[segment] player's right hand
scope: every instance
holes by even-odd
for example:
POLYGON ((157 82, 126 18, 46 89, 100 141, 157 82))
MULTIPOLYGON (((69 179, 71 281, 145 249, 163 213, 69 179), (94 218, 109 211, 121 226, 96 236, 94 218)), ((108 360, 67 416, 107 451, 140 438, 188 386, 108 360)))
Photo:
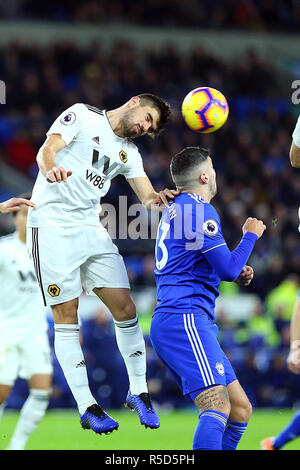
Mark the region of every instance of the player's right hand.
POLYGON ((261 237, 266 228, 266 227, 262 221, 255 218, 249 217, 246 221, 242 228, 243 234, 250 232, 256 234, 258 237, 259 238, 261 237))
POLYGON ((63 182, 67 181, 67 178, 72 175, 72 171, 67 171, 62 167, 52 167, 52 169, 47 172, 45 177, 46 177, 47 182, 51 183, 65 181, 63 182))

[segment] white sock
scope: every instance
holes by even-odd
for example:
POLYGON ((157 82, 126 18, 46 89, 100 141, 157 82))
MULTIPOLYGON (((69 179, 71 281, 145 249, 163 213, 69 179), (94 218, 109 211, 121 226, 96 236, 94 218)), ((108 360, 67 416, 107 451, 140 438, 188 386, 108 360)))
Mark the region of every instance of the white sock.
POLYGON ((44 415, 48 406, 49 400, 49 390, 31 389, 28 397, 23 406, 21 410, 19 419, 16 426, 15 430, 8 447, 9 450, 23 450, 30 436, 36 428, 40 422, 44 415))
POLYGON ((79 340, 79 325, 61 324, 55 324, 55 336, 54 347, 57 358, 63 371, 65 377, 77 404, 80 415, 84 414, 87 408, 93 404, 97 403, 92 395, 89 387, 86 366, 79 340))
POLYGON ((135 395, 148 392, 146 380, 146 352, 143 334, 137 317, 134 319, 121 322, 114 321, 115 326, 116 338, 119 350, 124 360, 127 369, 129 380, 131 393, 135 395))

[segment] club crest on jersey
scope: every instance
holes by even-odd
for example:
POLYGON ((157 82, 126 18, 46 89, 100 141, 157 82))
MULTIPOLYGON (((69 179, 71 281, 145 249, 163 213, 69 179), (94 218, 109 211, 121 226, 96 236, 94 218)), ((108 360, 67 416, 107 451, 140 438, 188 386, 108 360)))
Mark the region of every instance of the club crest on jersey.
POLYGON ((218 230, 218 225, 216 220, 210 219, 206 221, 205 221, 203 225, 203 229, 205 234, 211 236, 213 236, 217 234, 218 230))
POLYGON ((126 152, 122 150, 122 151, 119 152, 119 155, 122 162, 125 163, 127 162, 127 156, 126 152))
POLYGON ((60 292, 61 289, 55 284, 51 284, 53 285, 49 285, 47 290, 49 294, 53 297, 59 296, 60 292))
POLYGON ((217 362, 215 368, 216 366, 216 368, 218 372, 221 376, 224 376, 225 373, 224 366, 222 363, 217 362))
POLYGON ((60 122, 65 125, 70 125, 74 123, 76 119, 76 117, 75 113, 71 112, 70 112, 64 116, 60 119, 60 122))

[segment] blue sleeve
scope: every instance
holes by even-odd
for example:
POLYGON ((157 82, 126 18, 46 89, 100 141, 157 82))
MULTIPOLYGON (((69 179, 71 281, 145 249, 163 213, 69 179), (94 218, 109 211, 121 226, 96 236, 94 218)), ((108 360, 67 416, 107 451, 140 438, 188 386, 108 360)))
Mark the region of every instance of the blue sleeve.
POLYGON ((247 261, 254 247, 256 241, 258 237, 254 234, 249 232, 244 235, 238 247, 231 252, 228 247, 222 233, 220 218, 214 207, 207 203, 204 205, 203 220, 200 222, 203 223, 201 232, 202 232, 203 239, 201 251, 203 255, 216 271, 221 279, 227 281, 234 281, 241 272, 247 261))
POLYGON ((210 250, 203 254, 207 260, 216 271, 220 278, 225 281, 234 281, 238 277, 246 263, 251 253, 258 238, 256 234, 250 232, 246 232, 237 248, 231 252, 226 244, 210 250))

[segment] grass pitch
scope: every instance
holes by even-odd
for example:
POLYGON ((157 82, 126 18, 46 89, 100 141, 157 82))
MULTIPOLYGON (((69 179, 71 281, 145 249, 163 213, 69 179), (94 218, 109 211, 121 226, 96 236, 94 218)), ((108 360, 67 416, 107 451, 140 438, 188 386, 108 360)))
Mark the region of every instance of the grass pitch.
MULTIPOLYGON (((194 430, 197 422, 197 413, 192 411, 179 411, 167 413, 160 412, 161 426, 158 430, 145 429, 139 422, 137 414, 124 410, 109 411, 110 415, 114 417, 120 424, 119 430, 107 435, 99 436, 89 430, 85 431, 81 428, 76 410, 66 411, 50 410, 30 438, 26 446, 26 450, 191 450, 194 430)), ((294 414, 294 410, 255 410, 252 417, 247 430, 239 445, 238 450, 260 450, 260 441, 265 437, 276 435, 286 426, 294 414)), ((0 450, 5 449, 13 432, 19 416, 18 412, 8 410, 4 414, 0 424, 0 450)), ((300 437, 285 446, 283 450, 300 450, 300 437)))

